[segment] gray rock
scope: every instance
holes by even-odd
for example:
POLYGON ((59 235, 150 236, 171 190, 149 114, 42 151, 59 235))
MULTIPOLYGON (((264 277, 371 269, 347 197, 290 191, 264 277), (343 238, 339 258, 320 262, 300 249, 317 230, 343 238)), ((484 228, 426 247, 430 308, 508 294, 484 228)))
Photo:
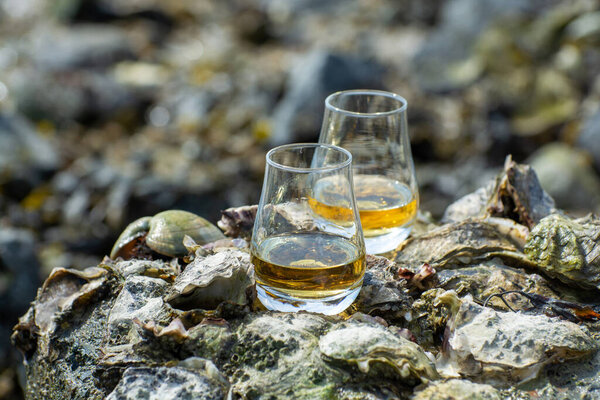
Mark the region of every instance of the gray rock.
POLYGON ((438 92, 460 89, 475 81, 482 71, 476 59, 470 57, 474 46, 480 34, 493 23, 504 18, 516 18, 535 13, 540 13, 556 1, 548 0, 531 1, 523 0, 508 0, 499 2, 495 0, 454 0, 446 2, 442 10, 440 26, 431 35, 429 39, 413 59, 414 69, 417 81, 422 88, 429 91, 438 92))
POLYGON ((600 110, 599 110, 585 121, 581 132, 577 140, 577 145, 589 152, 592 156, 597 170, 600 171, 600 110))
POLYGON ((32 120, 47 120, 59 125, 72 123, 74 121, 96 121, 109 118, 118 121, 119 117, 129 112, 136 113, 152 95, 118 83, 112 76, 100 73, 91 69, 50 71, 38 68, 24 67, 13 73, 7 83, 11 87, 17 110, 32 120))
POLYGON ((68 70, 76 68, 102 68, 121 60, 133 58, 133 48, 125 31, 115 26, 95 24, 79 24, 68 28, 53 26, 45 26, 35 29, 31 33, 31 44, 28 48, 33 62, 40 68, 46 70, 68 70))
POLYGON ((7 366, 6 364, 9 360, 9 356, 12 352, 9 345, 10 332, 20 315, 24 313, 30 303, 34 298, 40 282, 39 275, 39 263, 36 256, 34 239, 29 231, 13 229, 0 229, 0 369, 7 366))
MULTIPOLYGON (((542 186, 554 199, 559 208, 582 211, 593 210, 600 211, 600 179, 591 166, 589 157, 584 151, 572 148, 566 144, 554 143, 545 146, 533 154, 528 162, 534 168, 542 186)), ((596 139, 600 142, 600 128, 596 139)), ((600 117, 597 122, 600 123, 600 117)), ((598 148, 600 152, 600 143, 598 148)))
POLYGON ((324 100, 330 94, 341 90, 369 88, 373 89, 382 88, 383 67, 372 61, 341 54, 336 54, 320 50, 315 50, 309 54, 292 70, 287 83, 286 95, 276 108, 273 115, 274 124, 273 135, 270 139, 271 144, 275 145, 288 142, 317 140, 324 109, 324 100))
POLYGON ((16 115, 8 115, 0 112, 0 174, 8 170, 19 172, 25 169, 34 170, 43 170, 47 171, 57 169, 59 164, 59 156, 51 143, 39 135, 26 120, 16 115))

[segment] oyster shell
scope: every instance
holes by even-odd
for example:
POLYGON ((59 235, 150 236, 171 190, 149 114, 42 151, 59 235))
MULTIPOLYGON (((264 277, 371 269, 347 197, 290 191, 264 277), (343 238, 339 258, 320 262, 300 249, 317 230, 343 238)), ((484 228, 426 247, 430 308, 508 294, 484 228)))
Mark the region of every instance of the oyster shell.
POLYGON ((455 379, 451 379, 444 382, 437 382, 429 384, 425 389, 416 393, 412 400, 501 400, 500 392, 490 385, 474 383, 467 380, 455 379))
POLYGON ((103 356, 100 360, 100 364, 105 367, 142 364, 152 353, 158 362, 161 358, 155 356, 162 351, 151 346, 140 332, 140 326, 150 323, 154 325, 161 325, 166 326, 179 314, 163 301, 163 297, 168 287, 168 283, 161 279, 133 275, 127 278, 106 319, 106 329, 102 349, 103 356))
POLYGON ((176 260, 167 263, 167 262, 147 260, 133 260, 119 261, 117 262, 106 257, 102 262, 101 266, 102 266, 113 271, 124 279, 130 276, 136 275, 162 279, 167 281, 172 282, 180 272, 181 268, 176 260))
POLYGON ((532 229, 541 219, 550 214, 556 212, 554 201, 542 188, 535 172, 530 166, 515 163, 510 155, 506 159, 503 170, 494 181, 470 194, 463 197, 447 207, 442 222, 456 222, 471 217, 498 217, 509 218, 520 224, 532 229))
POLYGON ((97 267, 91 267, 82 271, 62 268, 55 268, 46 280, 38 293, 37 299, 27 313, 19 319, 19 323, 14 328, 14 332, 12 336, 13 343, 27 355, 35 350, 44 355, 49 355, 52 340, 63 321, 69 318, 71 314, 77 310, 83 311, 87 305, 92 304, 106 293, 108 271, 97 267))
POLYGON ((328 399, 332 397, 339 383, 350 378, 346 373, 328 367, 321 357, 318 347, 319 337, 332 323, 323 316, 305 313, 293 314, 264 313, 256 315, 249 315, 237 329, 237 341, 231 349, 230 358, 223 368, 224 372, 230 372, 232 383, 232 394, 245 398, 261 398, 267 386, 269 394, 272 398, 318 399, 328 399))
POLYGON ((499 386, 522 383, 535 378, 543 366, 561 360, 577 360, 595 352, 598 346, 585 329, 574 323, 539 315, 525 315, 520 313, 495 311, 475 304, 468 295, 461 301, 454 291, 447 291, 437 297, 438 303, 448 304, 452 310, 452 316, 449 321, 443 351, 436 364, 441 374, 450 377, 463 376, 499 386))
MULTIPOLYGON (((127 368, 115 389, 108 395, 107 400, 134 400, 155 399, 172 400, 186 398, 191 398, 205 400, 222 400, 228 392, 221 382, 206 375, 204 371, 192 368, 177 367, 135 367, 127 368)), ((217 369, 212 365, 215 371, 217 369)))
POLYGON ((347 365, 355 365, 361 373, 377 376, 388 374, 395 375, 397 379, 408 384, 414 384, 420 381, 426 382, 440 378, 432 362, 418 345, 402 337, 395 335, 389 330, 380 325, 348 324, 349 325, 331 331, 319 339, 319 348, 326 360, 347 365))
POLYGON ((533 264, 521 251, 524 240, 523 231, 518 229, 518 225, 509 220, 496 218, 494 219, 481 220, 469 219, 463 221, 444 225, 423 235, 410 238, 404 242, 395 250, 385 255, 402 266, 417 272, 421 265, 426 263, 437 270, 475 263, 496 257, 500 258, 506 262, 529 266, 533 264))
POLYGON ((202 257, 196 257, 176 279, 170 293, 166 299, 172 305, 180 309, 188 309, 197 308, 209 310, 214 309, 221 303, 226 302, 241 305, 247 304, 254 282, 254 271, 247 252, 233 248, 224 248, 215 254, 202 257))
POLYGON ((524 250, 528 257, 535 262, 541 271, 568 284, 589 288, 600 288, 600 219, 590 215, 586 217, 572 220, 559 214, 554 214, 545 218, 532 230, 524 250))
MULTIPOLYGON (((528 274, 520 270, 506 266, 498 259, 494 259, 475 265, 458 269, 442 270, 437 274, 440 281, 440 287, 446 290, 454 290, 460 295, 470 294, 475 298, 482 301, 493 295, 506 291, 519 290, 550 297, 557 297, 556 292, 544 278, 536 274, 528 274)), ((503 297, 509 302, 513 309, 519 310, 531 307, 530 301, 525 297, 514 294, 508 294, 503 297)), ((495 297, 490 303, 497 309, 508 310, 507 306, 495 297)))
POLYGON ((258 208, 258 205, 251 205, 249 206, 244 206, 231 208, 221 211, 222 216, 220 221, 217 222, 218 227, 222 229, 226 236, 231 237, 238 237, 249 238, 251 237, 255 219, 258 208))
POLYGON ((393 262, 383 257, 368 255, 366 259, 366 271, 364 277, 362 288, 353 307, 354 310, 367 314, 385 316, 385 319, 391 321, 402 319, 410 318, 410 308, 412 300, 408 293, 405 280, 396 278, 395 273, 397 269, 393 262))

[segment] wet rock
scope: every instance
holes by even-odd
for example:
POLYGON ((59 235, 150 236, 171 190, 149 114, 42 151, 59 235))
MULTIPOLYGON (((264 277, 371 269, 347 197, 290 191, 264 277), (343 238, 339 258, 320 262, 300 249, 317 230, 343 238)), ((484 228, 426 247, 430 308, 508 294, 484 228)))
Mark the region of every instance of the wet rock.
POLYGON ((316 50, 304 57, 291 72, 288 80, 286 94, 274 111, 273 118, 273 136, 268 140, 274 145, 292 142, 316 140, 322 119, 324 108, 324 100, 331 93, 342 90, 368 88, 376 89, 382 87, 381 78, 384 69, 375 62, 342 54, 330 53, 326 51, 316 50))
POLYGON ((545 146, 532 155, 529 162, 536 172, 542 186, 553 198, 559 208, 570 210, 593 210, 600 211, 600 179, 593 169, 588 156, 584 151, 572 148, 564 144, 556 143, 545 146))

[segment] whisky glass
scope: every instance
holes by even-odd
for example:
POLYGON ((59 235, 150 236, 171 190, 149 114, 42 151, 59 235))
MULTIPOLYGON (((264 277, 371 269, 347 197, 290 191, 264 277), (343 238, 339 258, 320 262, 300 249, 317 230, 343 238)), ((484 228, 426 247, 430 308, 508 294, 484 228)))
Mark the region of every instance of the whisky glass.
POLYGON ((342 312, 354 301, 362 285, 365 268, 365 247, 357 208, 354 196, 351 164, 352 156, 347 150, 327 144, 291 144, 277 147, 268 152, 263 186, 251 242, 251 257, 255 270, 257 297, 267 309, 290 312, 303 310, 331 315, 342 312), (331 218, 320 217, 317 222, 312 207, 315 201, 314 189, 322 186, 324 182, 334 182, 337 188, 336 199, 345 211, 331 218))
MULTIPOLYGON (((334 93, 328 96, 325 102, 325 112, 319 142, 340 146, 350 151, 353 158, 354 189, 366 246, 367 254, 379 254, 393 250, 410 234, 412 223, 416 217, 419 204, 418 190, 408 134, 406 114, 407 104, 405 99, 393 93, 373 90, 351 90, 334 93)), ((335 203, 327 203, 333 209, 340 206, 335 203)))

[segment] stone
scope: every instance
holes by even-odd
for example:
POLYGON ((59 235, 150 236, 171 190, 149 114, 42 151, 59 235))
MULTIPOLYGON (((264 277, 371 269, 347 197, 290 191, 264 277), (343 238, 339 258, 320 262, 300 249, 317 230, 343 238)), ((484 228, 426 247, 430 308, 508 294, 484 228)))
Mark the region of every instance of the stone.
POLYGON ((593 159, 597 171, 600 171, 600 110, 599 110, 584 121, 582 129, 577 140, 577 145, 581 148, 590 153, 593 159))
MULTIPOLYGON (((559 208, 572 211, 580 211, 594 210, 600 213, 600 178, 593 169, 590 158, 584 150, 576 149, 561 143, 553 143, 543 147, 530 156, 528 162, 536 172, 542 186, 555 201, 559 208)), ((598 140, 600 143, 600 130, 598 130, 598 140)), ((600 117, 597 121, 600 125, 600 117)))
POLYGON ((273 134, 269 140, 272 145, 302 141, 316 141, 318 136, 324 110, 324 100, 330 94, 341 90, 369 88, 374 89, 382 88, 381 76, 384 72, 383 67, 376 62, 344 54, 333 53, 321 50, 314 50, 303 58, 291 71, 287 84, 286 94, 273 112, 273 134))

